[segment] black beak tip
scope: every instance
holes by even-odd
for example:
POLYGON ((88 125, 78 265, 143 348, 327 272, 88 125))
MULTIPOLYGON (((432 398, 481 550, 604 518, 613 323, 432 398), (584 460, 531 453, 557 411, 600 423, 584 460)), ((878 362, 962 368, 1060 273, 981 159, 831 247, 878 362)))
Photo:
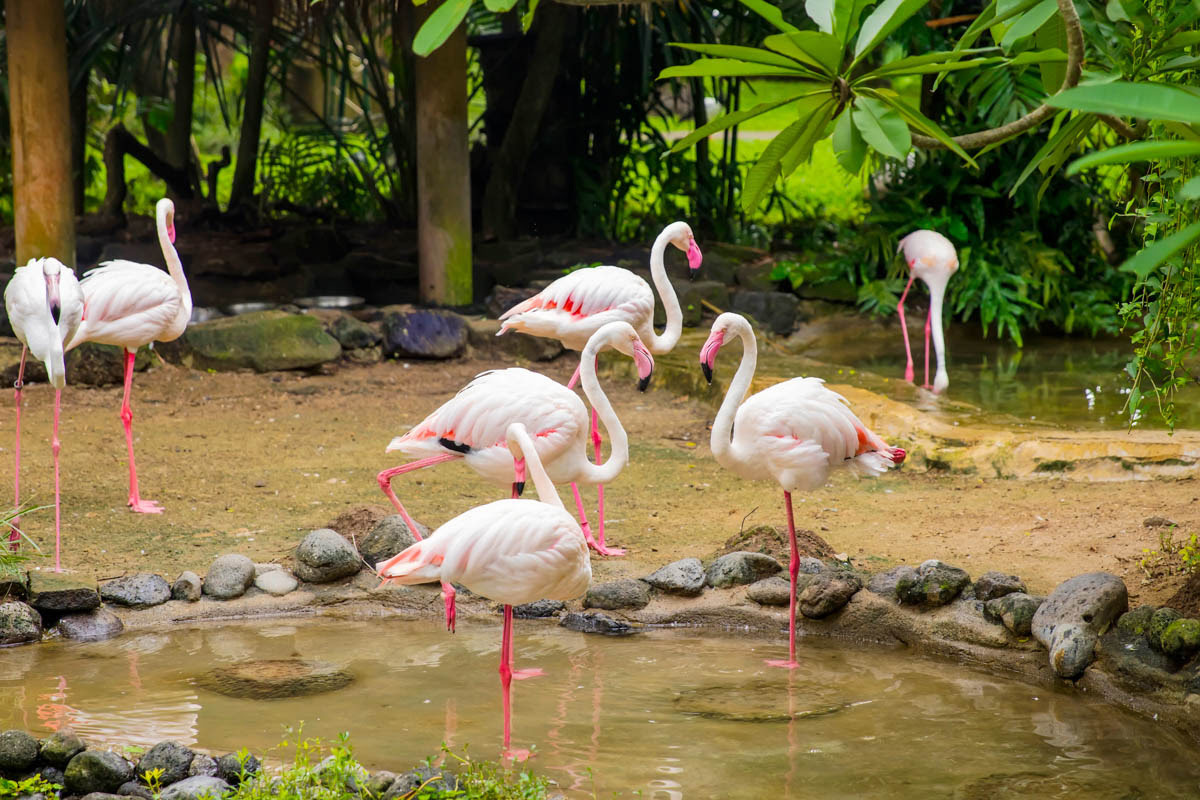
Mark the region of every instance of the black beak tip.
POLYGON ((514 482, 514 486, 518 497, 522 496, 525 488, 526 483, 524 480, 519 482, 514 482))
POLYGON ((705 378, 708 383, 711 384, 713 376, 712 368, 706 363, 701 362, 701 368, 705 378))
POLYGON ((698 271, 697 269, 689 269, 689 281, 695 281, 697 277, 698 271))
POLYGON ((57 303, 50 303, 50 310, 53 322, 56 326, 60 323, 60 319, 61 309, 57 303))
POLYGON ((651 375, 647 375, 646 377, 640 378, 637 385, 638 391, 645 392, 649 384, 651 379, 651 375))

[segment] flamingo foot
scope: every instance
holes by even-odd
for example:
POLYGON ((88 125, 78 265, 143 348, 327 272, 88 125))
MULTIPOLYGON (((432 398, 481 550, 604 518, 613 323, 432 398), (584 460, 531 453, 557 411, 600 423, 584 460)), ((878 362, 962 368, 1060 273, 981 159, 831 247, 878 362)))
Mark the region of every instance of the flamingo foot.
POLYGON ((796 669, 800 666, 798 662, 787 659, 782 659, 776 660, 768 659, 763 662, 768 666, 789 669, 796 669))
POLYGON ((627 553, 626 549, 614 547, 610 547, 598 542, 595 545, 596 552, 600 555, 611 557, 621 557, 626 555, 627 553))
POLYGON ((505 748, 500 755, 504 759, 519 762, 524 762, 533 756, 532 750, 522 748, 505 748))
POLYGON ((913 384, 915 377, 915 373, 913 365, 909 364, 906 368, 905 373, 905 381, 913 384))
POLYGON ((525 669, 513 670, 511 676, 513 680, 524 680, 537 677, 541 677, 546 675, 545 671, 539 668, 527 668, 525 669))
POLYGON ((155 514, 163 513, 164 509, 155 501, 136 498, 132 498, 127 502, 132 511, 136 513, 155 514))

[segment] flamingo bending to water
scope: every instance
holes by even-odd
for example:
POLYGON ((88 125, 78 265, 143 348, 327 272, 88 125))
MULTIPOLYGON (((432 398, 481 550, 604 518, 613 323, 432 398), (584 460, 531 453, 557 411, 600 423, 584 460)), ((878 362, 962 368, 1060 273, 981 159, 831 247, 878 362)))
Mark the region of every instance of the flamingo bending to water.
MULTIPOLYGON (((666 326, 661 337, 653 330, 654 292, 645 280, 631 271, 613 266, 602 266, 580 269, 556 280, 536 295, 502 313, 500 335, 511 329, 532 335, 558 339, 567 349, 582 350, 595 332, 611 321, 623 321, 632 325, 652 354, 664 354, 673 349, 681 337, 683 316, 679 301, 666 273, 664 254, 669 243, 686 253, 692 278, 701 265, 702 257, 689 224, 679 221, 666 226, 656 239, 651 249, 650 264, 652 280, 662 300, 666 316, 666 326)), ((597 540, 602 549, 605 545, 603 486, 598 488, 598 517, 597 540)), ((601 457, 597 413, 593 409, 591 427, 596 463, 601 457)), ((573 389, 581 376, 578 368, 567 386, 573 389)))
MULTIPOLYGON (((62 389, 65 385, 65 348, 79 326, 83 311, 83 294, 73 271, 54 258, 34 259, 16 270, 4 293, 6 310, 15 334, 23 346, 14 395, 16 404, 15 443, 14 507, 20 509, 20 422, 23 381, 26 355, 30 350, 37 360, 44 362, 49 380, 55 388, 55 402, 51 445, 54 463, 55 507, 55 571, 60 572, 61 515, 59 471, 59 456, 61 445, 58 435, 62 389)), ((20 520, 19 516, 11 521, 10 547, 16 550, 20 520)))
POLYGON ((83 320, 69 347, 89 341, 119 346, 125 349, 124 389, 121 416, 126 436, 130 474, 129 505, 133 511, 141 513, 162 513, 159 503, 140 498, 134 455, 130 398, 135 357, 138 348, 159 341, 171 341, 182 335, 190 319, 192 308, 191 295, 179 256, 175 249, 174 204, 165 197, 156 204, 156 216, 158 239, 168 267, 167 273, 151 265, 121 260, 109 261, 86 273, 81 283, 84 299, 83 320))
POLYGON ((897 250, 903 250, 910 276, 898 304, 898 309, 906 351, 906 365, 905 380, 911 383, 914 379, 914 367, 904 313, 904 302, 914 280, 919 278, 927 284, 930 292, 930 305, 925 328, 925 368, 924 387, 929 389, 929 346, 932 333, 937 362, 937 367, 932 389, 937 394, 948 388, 949 383, 945 360, 945 349, 942 324, 942 306, 947 283, 959 266, 955 247, 944 235, 931 230, 917 230, 901 239, 897 250))
POLYGON ((429 536, 379 565, 378 572, 385 583, 414 584, 441 581, 444 586, 456 581, 474 592, 504 605, 500 668, 504 722, 503 741, 505 756, 527 758, 528 751, 511 751, 511 680, 542 674, 538 671, 513 672, 513 606, 544 598, 569 601, 585 592, 592 578, 588 549, 581 527, 566 509, 542 463, 536 443, 524 425, 515 422, 507 427, 505 441, 512 460, 524 461, 537 492, 539 500, 504 499, 473 508, 443 524, 429 536))
POLYGON ((824 485, 832 469, 845 466, 862 475, 878 475, 905 460, 905 450, 890 447, 861 423, 842 396, 825 387, 821 378, 794 378, 767 388, 742 401, 754 375, 757 358, 756 339, 748 320, 734 313, 724 313, 715 320, 710 334, 699 355, 705 378, 711 382, 716 356, 729 333, 740 337, 743 345, 742 359, 713 424, 710 443, 713 455, 721 466, 748 480, 774 480, 783 488, 790 543, 789 660, 766 663, 789 668, 797 667, 795 648, 796 578, 800 567, 791 496, 796 490, 812 490, 824 485))

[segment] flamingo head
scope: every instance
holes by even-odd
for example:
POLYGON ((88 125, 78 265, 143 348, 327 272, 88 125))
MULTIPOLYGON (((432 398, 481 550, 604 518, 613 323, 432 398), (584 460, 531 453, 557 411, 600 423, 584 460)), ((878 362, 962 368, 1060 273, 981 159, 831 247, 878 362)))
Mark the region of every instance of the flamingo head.
POLYGON ((61 270, 65 267, 56 258, 43 258, 41 263, 46 290, 46 295, 51 315, 56 326, 59 322, 61 307, 61 295, 60 282, 61 270))
POLYGON ((174 223, 174 204, 169 198, 161 198, 156 205, 156 214, 160 222, 160 228, 165 228, 166 234, 170 242, 174 245, 176 238, 176 233, 174 223))
POLYGON ((638 390, 644 392, 648 386, 654 369, 653 357, 642 341, 634 334, 631 344, 632 354, 638 373, 638 390))
POLYGON ((622 321, 614 321, 603 326, 594 336, 602 339, 606 345, 633 359, 638 373, 638 391, 645 391, 650 381, 654 367, 653 357, 632 326, 622 321))
POLYGON ((696 242, 691 227, 685 222, 675 222, 669 228, 670 242, 678 249, 686 253, 689 265, 689 277, 694 279, 702 262, 702 254, 696 242))
POLYGON ((700 365, 706 380, 711 384, 716 357, 724 341, 726 330, 723 326, 714 325, 713 329, 700 352, 700 365))
POLYGON ((894 465, 901 465, 905 459, 907 454, 905 450, 901 448, 892 448, 890 451, 890 456, 894 465))

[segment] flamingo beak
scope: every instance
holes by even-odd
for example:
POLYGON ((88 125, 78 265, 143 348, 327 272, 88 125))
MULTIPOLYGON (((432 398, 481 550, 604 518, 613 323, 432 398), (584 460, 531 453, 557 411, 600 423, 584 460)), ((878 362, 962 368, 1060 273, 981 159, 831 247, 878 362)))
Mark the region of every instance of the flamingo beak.
POLYGON ((723 343, 725 332, 723 329, 713 331, 701 350, 700 355, 700 365, 707 382, 711 384, 713 375, 713 369, 716 357, 723 343))
POLYGON ((56 327, 59 323, 61 308, 60 279, 57 274, 47 277, 47 298, 52 318, 56 327))
POLYGON ((702 254, 694 239, 690 237, 687 252, 687 256, 690 270, 689 277, 694 280, 702 262, 702 254))
POLYGON ((526 483, 526 462, 524 458, 514 459, 514 467, 515 479, 513 485, 517 496, 520 497, 523 493, 526 483))
POLYGON ((907 454, 905 450, 901 448, 891 448, 890 454, 894 465, 901 465, 905 459, 907 454))
POLYGON ((639 378, 637 386, 638 390, 644 392, 648 386, 654 369, 654 362, 652 356, 649 351, 639 339, 633 343, 633 356, 638 372, 639 378))

